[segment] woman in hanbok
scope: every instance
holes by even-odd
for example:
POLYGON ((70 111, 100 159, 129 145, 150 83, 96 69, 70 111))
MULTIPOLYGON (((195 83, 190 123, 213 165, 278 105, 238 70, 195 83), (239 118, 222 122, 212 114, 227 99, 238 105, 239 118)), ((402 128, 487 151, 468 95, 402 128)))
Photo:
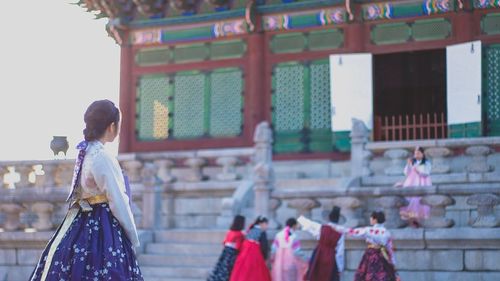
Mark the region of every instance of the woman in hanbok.
POLYGON ((301 252, 300 241, 295 232, 298 226, 297 220, 294 218, 289 218, 286 222, 286 226, 282 231, 278 232, 273 242, 271 249, 272 270, 271 275, 273 281, 302 281, 307 269, 307 263, 304 259, 302 251, 301 252))
POLYGON ((130 205, 130 193, 127 189, 123 175, 117 159, 105 150, 104 144, 114 141, 119 132, 120 122, 120 110, 109 100, 100 100, 92 103, 85 112, 84 119, 86 127, 83 132, 86 140, 78 145, 79 152, 75 168, 71 193, 68 198, 69 210, 64 220, 48 243, 30 279, 32 281, 88 280, 137 281, 144 280, 136 259, 134 247, 138 246, 139 242, 135 224, 130 205))
POLYGON ((335 205, 329 215, 329 223, 322 225, 316 222, 310 220, 302 216, 298 219, 304 231, 310 232, 315 238, 319 239, 318 244, 314 250, 309 263, 309 267, 306 275, 304 279, 310 281, 340 281, 340 274, 344 268, 344 245, 345 237, 344 233, 350 230, 338 224, 340 216, 340 208, 335 205))
POLYGON ((268 219, 259 215, 256 220, 250 227, 242 246, 242 248, 236 260, 231 276, 230 281, 271 281, 271 276, 266 264, 266 260, 268 255, 269 249, 266 232, 268 225, 268 219))
POLYGON ((243 231, 245 224, 245 217, 238 215, 234 218, 229 231, 227 233, 223 242, 224 248, 213 271, 207 280, 208 281, 228 281, 239 251, 245 238, 243 231))
MULTIPOLYGON (((428 186, 432 186, 430 175, 432 167, 430 161, 425 156, 424 149, 421 147, 416 147, 414 153, 414 157, 409 159, 404 169, 404 173, 406 178, 401 185, 404 188, 428 186)), ((430 207, 422 204, 420 202, 421 197, 408 197, 407 199, 409 204, 400 209, 400 214, 403 219, 408 221, 411 227, 418 227, 423 223, 421 222, 429 217, 430 207)))
POLYGON ((354 281, 395 281, 399 280, 395 267, 395 259, 391 234, 383 225, 385 221, 385 214, 382 212, 372 212, 370 219, 371 226, 359 228, 351 229, 348 231, 348 235, 364 238, 367 244, 367 247, 355 275, 354 281))

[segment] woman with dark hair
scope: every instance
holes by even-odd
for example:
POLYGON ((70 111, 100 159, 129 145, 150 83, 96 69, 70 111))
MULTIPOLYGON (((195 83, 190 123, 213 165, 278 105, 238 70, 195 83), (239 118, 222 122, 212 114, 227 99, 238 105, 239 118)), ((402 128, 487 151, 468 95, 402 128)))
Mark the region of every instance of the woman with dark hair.
POLYGON ((266 265, 266 261, 269 249, 266 232, 268 225, 268 219, 262 216, 258 216, 254 223, 251 226, 246 236, 246 240, 243 243, 241 251, 236 260, 231 276, 230 281, 271 281, 271 277, 268 269, 266 265))
MULTIPOLYGON (((430 175, 432 167, 430 161, 426 158, 424 150, 422 147, 416 147, 414 151, 414 157, 409 159, 404 169, 404 174, 406 175, 406 179, 399 185, 404 188, 418 187, 425 186, 432 186, 430 175)), ((422 221, 428 218, 430 213, 430 207, 422 204, 420 202, 421 197, 407 197, 409 204, 401 208, 400 211, 401 217, 409 222, 410 226, 415 227, 421 227, 422 221)))
POLYGON ((281 231, 277 233, 271 248, 271 252, 272 270, 271 275, 273 281, 302 281, 307 269, 307 263, 304 259, 302 251, 301 252, 300 241, 295 232, 298 227, 298 221, 294 218, 289 218, 286 222, 286 227, 281 231))
POLYGON ((349 230, 348 234, 355 237, 360 237, 365 239, 368 245, 356 272, 354 281, 395 281, 399 280, 395 267, 395 259, 392 242, 391 233, 382 225, 385 221, 385 214, 381 211, 375 211, 371 213, 370 221, 371 227, 366 227, 351 229, 349 230))
POLYGON ((233 220, 233 222, 223 242, 224 248, 213 271, 207 280, 210 281, 228 281, 230 277, 235 261, 240 250, 245 237, 243 231, 245 224, 245 217, 240 215, 236 215, 233 220))
POLYGON ((302 226, 303 230, 310 232, 314 236, 319 239, 318 244, 314 250, 310 260, 305 280, 312 281, 340 281, 340 272, 342 272, 344 267, 344 234, 348 229, 338 224, 340 217, 340 208, 335 205, 329 215, 329 222, 323 225, 307 219, 304 217, 299 217, 299 222, 302 226))
POLYGON ((135 224, 130 207, 130 194, 127 190, 126 183, 117 159, 109 154, 104 148, 104 144, 115 140, 119 133, 120 121, 120 111, 110 100, 100 100, 92 103, 85 112, 84 119, 86 126, 83 132, 85 140, 76 147, 80 150, 77 158, 71 193, 68 198, 70 208, 63 222, 49 242, 29 280, 35 281, 84 280, 129 280, 138 281, 143 280, 135 255, 134 247, 140 246, 135 224))

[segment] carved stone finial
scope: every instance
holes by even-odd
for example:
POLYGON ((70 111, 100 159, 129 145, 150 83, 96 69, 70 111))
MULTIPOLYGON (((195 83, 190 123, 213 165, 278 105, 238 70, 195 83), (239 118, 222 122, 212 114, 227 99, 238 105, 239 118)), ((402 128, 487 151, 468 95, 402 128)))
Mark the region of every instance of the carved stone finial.
POLYGON ((385 224, 387 228, 401 228, 406 226, 406 222, 401 219, 400 212, 400 208, 408 204, 407 200, 401 196, 384 196, 376 200, 377 205, 383 209, 385 213, 386 217, 386 222, 385 224))
POLYGON ((465 153, 473 158, 471 160, 466 168, 468 172, 473 173, 484 173, 492 171, 493 167, 487 163, 487 156, 492 153, 492 149, 487 146, 473 146, 466 148, 465 153))
POLYGON ((390 149, 384 152, 384 156, 385 158, 389 158, 391 160, 390 165, 390 166, 386 168, 384 172, 385 172, 386 175, 402 175, 405 164, 406 158, 410 155, 408 151, 403 149, 390 149))
POLYGON ((354 118, 352 118, 352 129, 350 135, 351 138, 367 137, 370 135, 370 131, 362 120, 354 118))
POLYGON ((144 167, 142 168, 141 173, 142 183, 147 186, 154 186, 156 182, 156 177, 158 170, 157 166, 154 164, 149 162, 145 162, 147 163, 144 163, 144 167))
POLYGON ((258 124, 255 130, 254 137, 254 142, 257 143, 268 142, 272 142, 272 132, 269 123, 265 121, 258 124))
POLYGON ((236 166, 239 162, 239 159, 236 157, 227 156, 225 157, 221 157, 217 158, 216 163, 221 166, 222 166, 222 172, 216 175, 218 180, 225 181, 235 180, 241 177, 236 173, 236 166))
POLYGON ((206 164, 206 160, 202 158, 195 157, 193 158, 188 158, 185 162, 186 165, 190 167, 190 172, 188 175, 187 174, 185 179, 190 182, 196 182, 204 180, 205 178, 202 172, 202 167, 206 164))
POLYGON ((470 221, 470 225, 473 227, 496 227, 500 225, 500 220, 496 217, 495 210, 495 206, 499 204, 500 200, 498 196, 494 194, 475 194, 467 199, 467 204, 477 206, 477 217, 470 221))
POLYGON ((449 173, 451 169, 447 157, 451 155, 452 151, 448 148, 444 147, 430 147, 425 150, 425 154, 432 160, 432 174, 442 174, 449 173))
POLYGON ((455 203, 455 200, 449 196, 436 194, 434 195, 430 195, 424 196, 421 200, 422 204, 430 206, 430 217, 424 220, 424 226, 428 228, 445 228, 450 227, 454 225, 454 221, 452 219, 446 218, 446 207, 455 203))
POLYGON ((315 208, 320 206, 320 205, 316 200, 308 198, 301 198, 299 199, 293 199, 289 200, 287 204, 288 206, 289 207, 297 210, 297 216, 303 215, 307 217, 311 217, 311 210, 315 208))

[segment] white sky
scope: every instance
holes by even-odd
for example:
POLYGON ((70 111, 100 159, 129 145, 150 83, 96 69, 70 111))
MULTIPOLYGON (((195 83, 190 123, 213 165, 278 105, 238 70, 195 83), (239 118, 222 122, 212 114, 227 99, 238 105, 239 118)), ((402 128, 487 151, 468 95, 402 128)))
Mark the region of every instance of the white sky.
MULTIPOLYGON (((0 160, 54 159, 49 145, 53 135, 67 136, 70 144, 68 158, 76 156, 74 146, 82 139, 83 115, 86 108, 93 100, 106 98, 118 103, 119 86, 120 48, 105 32, 106 19, 94 20, 94 16, 78 6, 69 4, 77 1, 63 0, 29 0, 25 1, 7 1, 3 3, 0 19, 0 97, 0 160)), ((117 144, 113 144, 110 148, 116 151, 117 144)))

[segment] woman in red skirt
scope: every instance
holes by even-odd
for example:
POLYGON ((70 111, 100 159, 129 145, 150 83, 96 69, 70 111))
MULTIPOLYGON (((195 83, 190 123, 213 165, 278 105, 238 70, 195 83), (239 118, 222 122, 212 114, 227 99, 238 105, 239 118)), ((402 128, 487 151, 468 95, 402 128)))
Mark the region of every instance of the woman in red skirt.
POLYGON ((348 234, 352 236, 365 238, 368 245, 363 256, 355 275, 354 281, 395 281, 399 280, 395 267, 395 259, 393 251, 391 233, 382 225, 385 221, 385 214, 382 212, 372 212, 370 219, 370 224, 373 226, 368 227, 358 228, 349 230, 348 234))
POLYGON ((230 281, 271 281, 271 278, 269 270, 266 265, 266 260, 269 250, 266 232, 268 225, 268 219, 260 215, 251 226, 241 248, 241 250, 236 260, 231 276, 230 281))

